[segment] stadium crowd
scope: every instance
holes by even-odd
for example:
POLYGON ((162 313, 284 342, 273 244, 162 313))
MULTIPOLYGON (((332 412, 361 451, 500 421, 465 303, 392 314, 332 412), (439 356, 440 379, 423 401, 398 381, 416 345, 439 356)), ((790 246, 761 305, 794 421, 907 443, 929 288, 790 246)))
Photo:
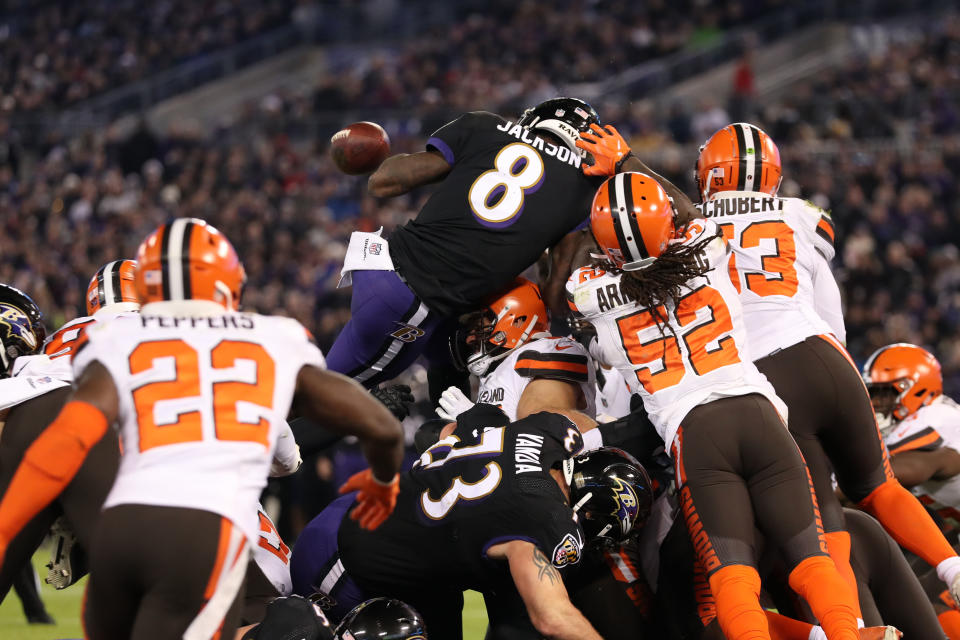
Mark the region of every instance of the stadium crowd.
POLYGON ((111 2, 103 0, 85 0, 71 3, 12 3, 0 24, 0 112, 13 112, 59 109, 70 106, 94 95, 142 78, 196 57, 238 43, 290 21, 295 2, 291 0, 272 2, 257 0, 230 2, 173 0, 145 5, 138 2, 111 2))

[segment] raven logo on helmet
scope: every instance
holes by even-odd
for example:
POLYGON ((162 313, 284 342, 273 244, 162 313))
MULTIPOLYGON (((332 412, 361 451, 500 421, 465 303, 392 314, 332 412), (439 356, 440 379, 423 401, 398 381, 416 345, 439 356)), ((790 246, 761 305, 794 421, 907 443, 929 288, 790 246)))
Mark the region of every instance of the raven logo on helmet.
POLYGON ((639 501, 633 487, 619 478, 613 478, 614 487, 617 507, 613 515, 619 519, 622 532, 625 536, 632 529, 638 513, 639 505, 639 501))
POLYGON ((29 317, 26 312, 11 304, 7 303, 0 303, 0 326, 6 327, 5 340, 15 337, 19 337, 24 343, 32 349, 36 349, 39 345, 36 338, 31 329, 31 323, 29 317))

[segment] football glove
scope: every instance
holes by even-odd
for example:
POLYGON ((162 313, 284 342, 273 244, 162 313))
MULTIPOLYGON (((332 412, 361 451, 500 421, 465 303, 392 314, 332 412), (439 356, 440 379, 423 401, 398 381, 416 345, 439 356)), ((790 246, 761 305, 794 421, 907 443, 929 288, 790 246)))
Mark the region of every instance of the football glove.
POLYGON ((443 392, 439 401, 439 405, 436 409, 437 414, 442 418, 449 421, 455 422, 460 414, 472 408, 474 404, 457 386, 450 386, 443 392))
POLYGON ((410 406, 415 400, 410 387, 402 384, 383 388, 376 388, 371 390, 370 393, 386 406, 398 421, 405 419, 410 413, 410 406))
POLYGON ((399 475, 395 475, 389 483, 383 483, 374 476, 369 468, 355 474, 340 488, 339 493, 344 494, 354 491, 358 492, 356 497, 357 503, 349 516, 363 528, 369 530, 375 530, 385 521, 394 510, 399 490, 399 475))
POLYGON ((594 162, 588 166, 585 162, 582 169, 587 176, 612 176, 619 172, 623 163, 631 154, 630 147, 616 129, 609 124, 603 127, 593 123, 589 131, 581 133, 576 145, 592 155, 594 162))

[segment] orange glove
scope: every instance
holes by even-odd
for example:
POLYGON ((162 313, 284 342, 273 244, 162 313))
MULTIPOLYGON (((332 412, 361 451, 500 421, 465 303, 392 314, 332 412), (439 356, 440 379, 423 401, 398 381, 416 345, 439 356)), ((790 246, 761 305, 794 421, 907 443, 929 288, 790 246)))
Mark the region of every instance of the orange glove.
POLYGON ((591 131, 581 133, 576 146, 592 154, 595 162, 591 165, 582 164, 584 173, 589 176, 612 176, 619 172, 623 162, 630 156, 631 152, 628 144, 613 126, 607 125, 601 128, 598 124, 591 124, 591 131))
POLYGON ((357 499, 357 504, 351 513, 351 518, 359 523, 362 528, 372 531, 379 527, 389 516, 394 510, 399 490, 399 476, 395 475, 389 483, 383 483, 373 476, 372 472, 369 468, 351 476, 348 480, 339 490, 340 495, 358 490, 357 499))

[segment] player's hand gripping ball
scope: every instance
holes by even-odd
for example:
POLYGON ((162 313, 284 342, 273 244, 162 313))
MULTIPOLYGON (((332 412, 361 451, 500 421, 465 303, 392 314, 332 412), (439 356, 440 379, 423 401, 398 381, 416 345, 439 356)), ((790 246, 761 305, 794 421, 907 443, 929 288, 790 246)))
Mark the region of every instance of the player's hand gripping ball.
POLYGON ((341 171, 349 175, 361 175, 371 173, 387 158, 390 152, 390 146, 389 137, 382 127, 375 123, 363 121, 351 124, 334 134, 331 138, 331 154, 334 162, 341 171))

